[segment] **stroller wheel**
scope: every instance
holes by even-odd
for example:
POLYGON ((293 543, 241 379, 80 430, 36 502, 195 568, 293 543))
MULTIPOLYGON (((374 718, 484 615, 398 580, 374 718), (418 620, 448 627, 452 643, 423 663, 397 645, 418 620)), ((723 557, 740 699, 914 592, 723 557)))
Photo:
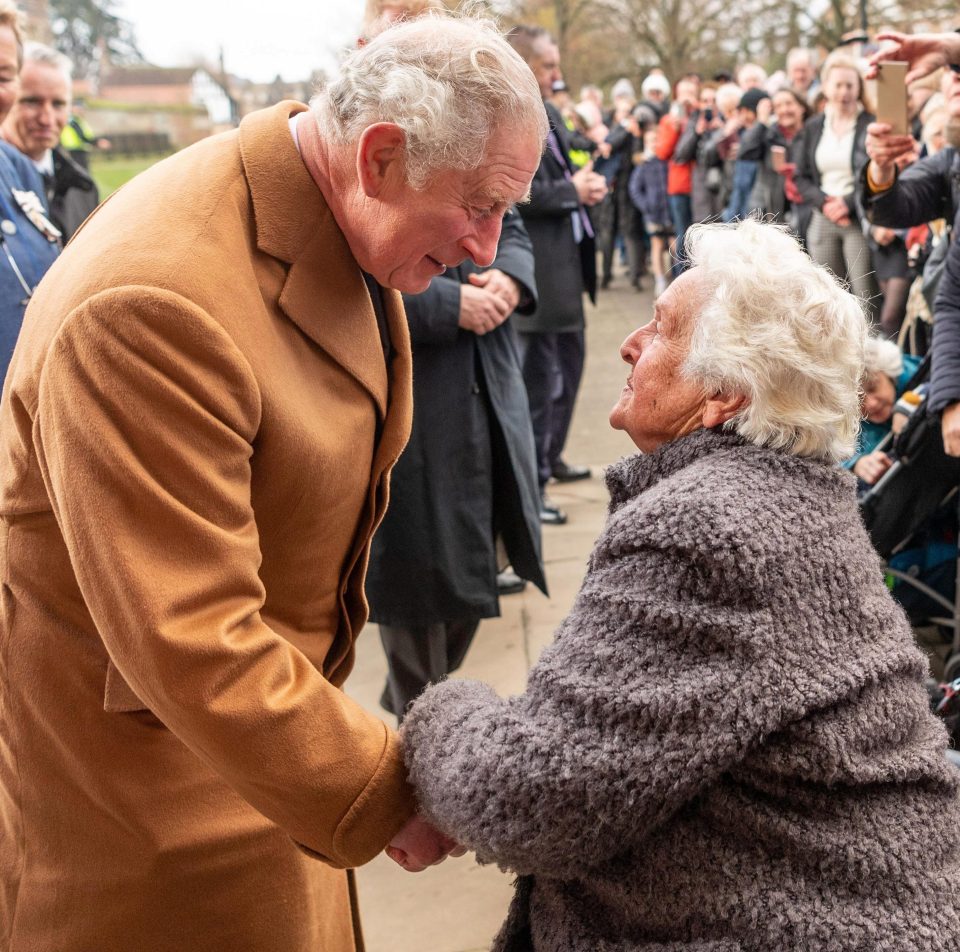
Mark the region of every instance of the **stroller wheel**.
POLYGON ((960 677, 960 654, 953 654, 946 660, 944 671, 944 681, 949 683, 960 677))

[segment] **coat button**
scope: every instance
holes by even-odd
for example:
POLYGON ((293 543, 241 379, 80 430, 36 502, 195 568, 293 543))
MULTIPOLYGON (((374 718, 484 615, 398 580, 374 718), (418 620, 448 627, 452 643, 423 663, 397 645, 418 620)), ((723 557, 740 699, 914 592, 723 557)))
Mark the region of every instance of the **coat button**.
POLYGON ((478 383, 474 382, 471 389, 473 394, 478 395, 480 392, 480 388, 478 383))

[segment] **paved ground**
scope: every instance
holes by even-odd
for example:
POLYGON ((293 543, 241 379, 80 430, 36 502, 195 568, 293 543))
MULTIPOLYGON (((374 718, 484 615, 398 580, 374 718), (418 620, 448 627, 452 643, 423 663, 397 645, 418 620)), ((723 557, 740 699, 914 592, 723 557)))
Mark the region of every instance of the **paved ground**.
MULTIPOLYGON (((568 462, 592 465, 595 474, 592 480, 551 488, 551 497, 567 511, 570 523, 562 527, 544 527, 544 544, 550 599, 533 590, 501 600, 503 617, 484 622, 459 675, 489 681, 502 695, 521 691, 529 669, 570 607, 584 572, 585 562, 605 516, 607 495, 600 473, 603 467, 634 450, 626 435, 610 430, 606 418, 626 378, 626 365, 619 360, 619 344, 631 330, 650 319, 653 296, 648 292, 637 293, 620 277, 588 313, 588 354, 586 371, 568 445, 568 462)), ((510 879, 494 868, 478 866, 470 855, 416 875, 406 874, 383 856, 359 871, 359 890, 368 952, 476 952, 487 949, 503 918, 511 896, 510 879)), ((357 666, 348 683, 348 691, 368 708, 385 717, 376 705, 386 668, 375 627, 368 628, 359 639, 357 666)))

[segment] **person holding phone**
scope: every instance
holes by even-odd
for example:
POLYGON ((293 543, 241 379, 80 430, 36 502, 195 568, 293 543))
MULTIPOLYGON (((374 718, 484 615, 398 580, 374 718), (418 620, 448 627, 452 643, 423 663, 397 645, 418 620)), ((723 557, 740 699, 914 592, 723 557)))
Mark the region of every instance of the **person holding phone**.
POLYGON ((835 53, 823 64, 822 81, 827 103, 824 112, 807 121, 797 148, 796 185, 804 199, 813 209, 807 237, 808 250, 815 261, 830 268, 837 276, 848 281, 856 294, 868 305, 877 293, 869 247, 861 226, 855 200, 855 186, 858 170, 867 163, 865 144, 867 127, 874 117, 864 107, 864 83, 854 60, 842 53, 835 53))
POLYGON ((901 170, 904 160, 911 156, 916 144, 910 135, 894 135, 889 123, 877 122, 868 125, 866 147, 870 160, 861 173, 858 186, 862 204, 871 223, 893 228, 909 227, 942 218, 954 223, 954 238, 946 256, 934 306, 935 332, 932 345, 931 389, 928 406, 931 412, 940 412, 944 449, 950 456, 960 456, 960 250, 956 242, 960 203, 960 33, 906 35, 899 33, 883 33, 876 39, 886 43, 870 60, 866 77, 876 76, 880 64, 892 60, 907 61, 908 69, 905 80, 908 84, 946 65, 952 72, 946 89, 948 118, 945 130, 947 147, 901 170))

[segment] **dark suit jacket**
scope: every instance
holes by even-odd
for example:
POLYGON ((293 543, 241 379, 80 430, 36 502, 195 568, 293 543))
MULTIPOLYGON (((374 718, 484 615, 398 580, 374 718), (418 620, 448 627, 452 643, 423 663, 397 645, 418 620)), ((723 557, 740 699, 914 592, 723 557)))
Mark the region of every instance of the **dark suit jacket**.
POLYGON ((578 331, 584 328, 583 290, 595 301, 596 285, 595 241, 585 234, 579 245, 575 240, 572 214, 581 208, 575 187, 566 176, 574 170, 569 161, 567 132, 558 111, 548 103, 546 108, 551 127, 559 140, 563 163, 547 147, 531 186, 531 200, 519 209, 534 249, 539 306, 531 316, 516 316, 516 328, 521 332, 540 333, 578 331))
POLYGON ((54 173, 53 177, 45 176, 44 181, 47 199, 53 221, 62 232, 64 244, 69 240, 88 216, 99 205, 99 193, 93 178, 63 149, 58 147, 53 150, 54 173))
MULTIPOLYGON (((374 539, 366 585, 372 620, 386 624, 413 625, 498 615, 494 526, 501 535, 514 571, 546 590, 541 553, 538 488, 532 427, 511 319, 483 336, 459 328, 460 286, 479 270, 469 260, 434 280, 424 294, 403 296, 413 346, 414 414, 410 441, 392 473, 390 508, 374 539)), ((532 246, 518 214, 511 212, 505 219, 494 267, 514 277, 526 291, 528 313, 537 307, 532 246)))

